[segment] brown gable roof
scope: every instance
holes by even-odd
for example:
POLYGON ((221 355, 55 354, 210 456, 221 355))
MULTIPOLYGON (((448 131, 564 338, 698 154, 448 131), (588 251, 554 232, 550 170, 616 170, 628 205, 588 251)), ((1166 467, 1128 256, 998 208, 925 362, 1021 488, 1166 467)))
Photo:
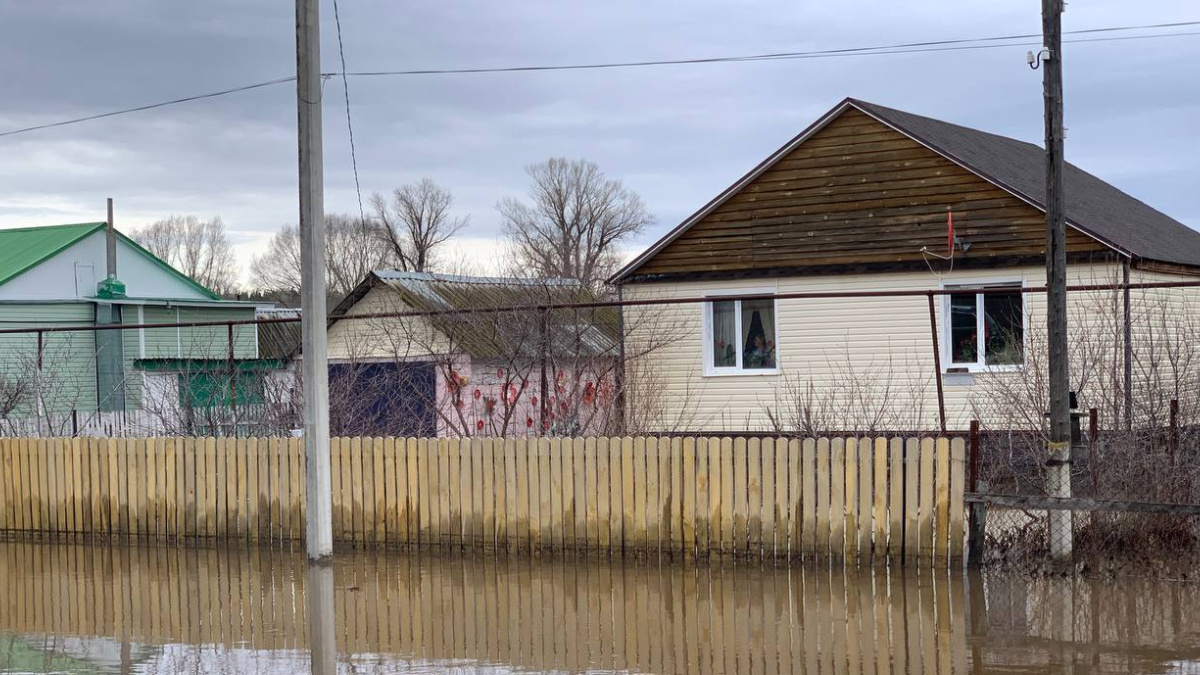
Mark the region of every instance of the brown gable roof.
MULTIPOLYGON (((1031 207, 1031 214, 1041 210, 1044 191, 1044 155, 1039 146, 848 98, 669 233, 614 276, 615 282, 628 278, 694 226, 703 222, 706 230, 715 211, 727 210, 726 203, 745 191, 758 189, 759 176, 779 174, 776 165, 783 165, 803 144, 850 110, 871 119, 945 158, 949 162, 997 187, 1031 207)), ((1125 255, 1200 267, 1200 234, 1076 167, 1068 165, 1066 177, 1068 223, 1077 231, 1125 255)), ((743 222, 754 229, 757 216, 743 222)), ((669 257, 679 258, 678 251, 669 257)))
MULTIPOLYGON (((1200 233, 1068 162, 1064 172, 1065 211, 1068 222, 1073 226, 1098 238, 1124 254, 1158 261, 1200 266, 1200 233)), ((1045 153, 1041 146, 849 98, 850 104, 945 155, 992 182, 1013 192, 1045 210, 1045 153)))

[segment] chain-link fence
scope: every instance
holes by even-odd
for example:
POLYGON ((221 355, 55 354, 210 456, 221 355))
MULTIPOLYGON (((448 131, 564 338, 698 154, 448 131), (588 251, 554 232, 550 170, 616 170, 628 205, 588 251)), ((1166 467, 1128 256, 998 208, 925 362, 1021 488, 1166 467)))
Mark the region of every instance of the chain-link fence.
POLYGON ((1046 499, 1056 491, 1048 487, 1052 467, 1041 435, 1006 432, 982 433, 973 446, 978 454, 977 490, 988 502, 986 517, 986 562, 1041 565, 1052 562, 1052 550, 1070 550, 1069 562, 1097 571, 1175 574, 1186 571, 1200 561, 1200 427, 1191 419, 1181 420, 1178 401, 1170 400, 1167 425, 1112 429, 1093 410, 1081 419, 1081 430, 1073 446, 1069 465, 1070 498, 1046 499), (1066 526, 1056 526, 1051 517, 1057 512, 1066 526))

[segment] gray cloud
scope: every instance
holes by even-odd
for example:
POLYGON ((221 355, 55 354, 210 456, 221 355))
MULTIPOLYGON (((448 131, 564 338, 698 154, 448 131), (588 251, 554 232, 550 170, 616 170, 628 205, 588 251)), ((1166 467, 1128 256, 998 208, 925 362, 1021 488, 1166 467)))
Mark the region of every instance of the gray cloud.
MULTIPOLYGON (((350 84, 362 185, 367 194, 428 175, 455 191, 461 211, 472 215, 471 244, 497 234, 496 200, 525 189, 524 165, 551 156, 588 157, 644 195, 659 221, 640 244, 650 243, 847 94, 1038 143, 1041 136, 1041 75, 1024 67, 1024 47, 980 51, 620 70, 352 79, 350 84)), ((830 48, 1039 31, 1038 3, 859 0, 855 2, 635 2, 407 3, 344 0, 341 7, 347 58, 352 70, 576 63, 830 48)), ((0 140, 0 227, 101 219, 105 195, 116 197, 122 225, 139 225, 174 212, 221 215, 247 253, 296 213, 294 87, 286 84, 223 98, 0 140)), ((278 0, 191 3, 136 0, 84 3, 68 0, 0 1, 0 130, 290 75, 294 71, 292 5, 278 0)), ((1177 218, 1200 227, 1200 166, 1199 91, 1200 37, 1068 45, 1066 55, 1068 158, 1177 218)), ((340 79, 325 83, 326 203, 331 211, 356 211, 340 79)), ((1099 0, 1070 5, 1065 28, 1196 19, 1190 2, 1099 0)), ((338 68, 331 2, 323 5, 323 63, 327 72, 338 68)))

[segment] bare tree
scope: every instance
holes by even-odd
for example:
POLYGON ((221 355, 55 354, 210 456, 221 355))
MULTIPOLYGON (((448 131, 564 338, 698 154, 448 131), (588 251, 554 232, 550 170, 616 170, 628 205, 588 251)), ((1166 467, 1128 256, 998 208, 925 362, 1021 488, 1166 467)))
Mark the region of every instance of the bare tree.
MULTIPOLYGON (((388 266, 393 263, 388 247, 381 245, 377 227, 374 223, 338 214, 328 214, 326 218, 326 282, 329 293, 344 295, 350 291, 372 271, 388 266)), ((271 237, 266 253, 254 256, 251 265, 251 283, 254 287, 269 291, 298 293, 301 285, 300 264, 300 240, 297 225, 285 225, 271 237)))
POLYGON ((552 158, 547 161, 525 167, 530 179, 529 203, 511 198, 503 199, 498 206, 516 267, 539 276, 577 279, 592 289, 601 285, 620 263, 618 245, 642 231, 653 219, 640 196, 628 189, 618 180, 608 178, 593 161, 552 158))
POLYGON ((417 183, 404 185, 394 190, 390 204, 378 193, 372 197, 372 203, 380 223, 379 234, 390 250, 392 257, 405 271, 430 272, 436 251, 449 239, 469 224, 469 216, 455 216, 450 213, 453 203, 453 195, 430 179, 424 178, 417 183))
POLYGON ((227 295, 235 291, 238 285, 238 268, 233 248, 227 237, 224 224, 219 216, 203 221, 193 215, 172 215, 133 233, 133 238, 152 253, 204 286, 222 295, 227 295))

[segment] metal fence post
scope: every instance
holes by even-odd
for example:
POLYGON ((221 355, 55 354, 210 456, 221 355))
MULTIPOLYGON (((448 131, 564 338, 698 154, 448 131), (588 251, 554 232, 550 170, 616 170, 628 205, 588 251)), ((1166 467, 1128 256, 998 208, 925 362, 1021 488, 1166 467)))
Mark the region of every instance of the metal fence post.
MULTIPOLYGON (((986 530, 986 503, 975 501, 970 504, 970 519, 968 535, 968 554, 967 561, 969 566, 977 566, 982 563, 984 551, 986 530)), ((980 440, 980 426, 978 420, 972 420, 970 424, 969 443, 969 462, 968 493, 976 495, 987 489, 986 483, 979 482, 980 440)))

